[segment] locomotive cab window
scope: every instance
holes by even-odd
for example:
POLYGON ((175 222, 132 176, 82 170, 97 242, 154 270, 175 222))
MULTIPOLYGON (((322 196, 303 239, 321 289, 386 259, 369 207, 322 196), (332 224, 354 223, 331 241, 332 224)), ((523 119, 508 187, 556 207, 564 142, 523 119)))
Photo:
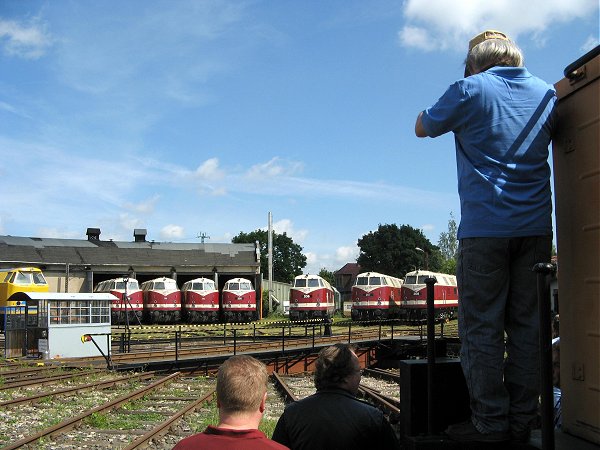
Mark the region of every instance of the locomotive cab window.
POLYGON ((34 272, 33 274, 32 272, 33 282, 36 285, 47 285, 47 281, 46 280, 41 272, 37 273, 34 272))
POLYGON ((372 285, 381 285, 381 278, 379 277, 370 277, 369 280, 369 284, 372 285))
POLYGON ((14 284, 23 285, 31 284, 33 283, 31 273, 17 272, 15 277, 14 284))
POLYGON ((356 285, 361 285, 365 286, 369 284, 368 277, 357 277, 355 284, 356 285))
POLYGON ((295 282, 295 287, 306 287, 306 279, 296 279, 295 282))

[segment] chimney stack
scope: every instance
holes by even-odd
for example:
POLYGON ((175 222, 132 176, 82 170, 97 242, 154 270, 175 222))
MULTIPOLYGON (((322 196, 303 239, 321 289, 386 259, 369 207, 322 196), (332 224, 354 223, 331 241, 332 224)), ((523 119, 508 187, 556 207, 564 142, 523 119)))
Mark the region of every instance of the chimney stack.
POLYGON ((88 237, 88 241, 100 241, 99 237, 101 233, 100 228, 87 228, 87 232, 86 233, 88 237))
POLYGON ((134 229, 134 238, 135 242, 146 242, 147 229, 134 229))

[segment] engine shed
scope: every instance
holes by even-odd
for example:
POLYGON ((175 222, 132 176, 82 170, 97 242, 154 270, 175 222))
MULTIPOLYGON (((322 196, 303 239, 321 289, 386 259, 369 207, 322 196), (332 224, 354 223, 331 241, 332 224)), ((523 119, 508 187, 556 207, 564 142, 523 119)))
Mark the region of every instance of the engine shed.
POLYGON ((258 295, 261 291, 260 248, 255 244, 211 243, 179 243, 146 241, 147 230, 135 228, 132 241, 100 240, 100 228, 87 228, 87 239, 67 239, 32 237, 0 236, 0 268, 11 268, 17 266, 34 266, 42 269, 49 285, 50 292, 91 293, 98 282, 117 277, 136 278, 140 283, 163 276, 175 279, 179 285, 199 276, 214 279, 219 289, 230 279, 239 277, 251 279, 258 295))

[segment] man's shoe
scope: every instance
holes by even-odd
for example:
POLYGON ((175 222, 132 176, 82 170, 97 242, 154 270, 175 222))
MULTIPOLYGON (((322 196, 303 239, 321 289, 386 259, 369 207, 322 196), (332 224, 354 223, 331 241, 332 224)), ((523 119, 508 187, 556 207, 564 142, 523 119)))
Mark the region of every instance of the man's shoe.
POLYGON ((468 421, 452 425, 446 429, 445 434, 453 440, 460 442, 482 442, 495 443, 508 441, 510 438, 509 432, 497 432, 481 433, 469 419, 468 421))

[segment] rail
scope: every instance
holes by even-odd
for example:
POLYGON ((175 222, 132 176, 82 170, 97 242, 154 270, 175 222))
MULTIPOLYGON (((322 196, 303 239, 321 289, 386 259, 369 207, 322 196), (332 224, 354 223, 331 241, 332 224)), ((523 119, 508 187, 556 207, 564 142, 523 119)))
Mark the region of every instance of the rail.
POLYGON ((92 414, 113 409, 125 403, 136 399, 148 394, 148 393, 178 377, 180 372, 176 372, 136 391, 94 408, 88 410, 76 416, 54 425, 10 444, 2 449, 5 450, 12 450, 37 441, 43 438, 61 434, 70 429, 75 427, 88 417, 92 416, 92 414))
POLYGON ((207 394, 185 406, 166 420, 143 435, 136 439, 134 441, 124 448, 124 450, 132 450, 140 448, 144 448, 149 445, 150 441, 167 433, 173 424, 180 420, 183 417, 203 405, 204 402, 208 401, 214 397, 217 390, 213 389, 207 393, 207 394))
POLYGON ((273 372, 272 377, 274 381, 276 389, 279 390, 282 394, 286 403, 293 402, 297 401, 297 398, 285 381, 277 372, 273 372))

